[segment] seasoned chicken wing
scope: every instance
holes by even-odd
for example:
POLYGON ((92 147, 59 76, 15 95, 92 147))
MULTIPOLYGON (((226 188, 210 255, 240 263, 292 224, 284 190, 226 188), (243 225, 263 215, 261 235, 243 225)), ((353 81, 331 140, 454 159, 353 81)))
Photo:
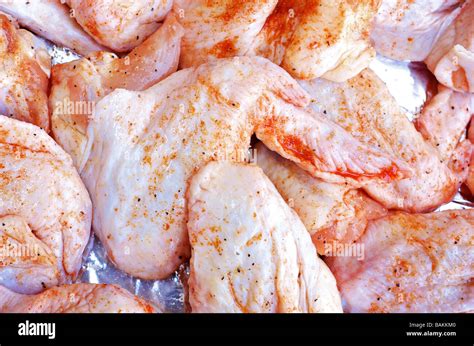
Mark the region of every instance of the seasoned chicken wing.
POLYGON ((258 164, 273 183, 287 203, 294 209, 310 234, 319 253, 323 255, 326 253, 325 245, 335 243, 350 244, 359 238, 365 229, 368 221, 382 216, 387 213, 386 209, 371 199, 365 193, 346 184, 333 184, 313 177, 292 162, 267 149, 263 144, 259 143, 256 147, 256 155, 258 164))
POLYGON ((367 67, 375 56, 375 51, 372 47, 369 38, 373 20, 380 4, 380 0, 361 0, 357 1, 339 0, 280 0, 275 10, 268 19, 262 31, 257 38, 256 54, 264 56, 279 64, 295 77, 302 79, 312 79, 320 77, 334 81, 344 81, 355 76, 362 70, 367 67))
POLYGON ((90 236, 92 202, 70 158, 46 133, 36 126, 6 117, 0 115, 0 284, 20 293, 37 293, 48 287, 69 282, 75 279, 80 269, 83 253, 90 236))
POLYGON ((370 63, 376 54, 369 41, 369 33, 373 19, 379 6, 379 0, 350 1, 342 0, 335 1, 323 0, 279 0, 240 1, 222 0, 217 1, 193 0, 176 0, 173 9, 178 16, 186 31, 183 42, 183 52, 180 64, 184 67, 195 66, 211 59, 247 55, 256 55, 263 56, 284 67, 289 73, 298 78, 309 79, 320 77, 336 81, 343 81, 356 75, 370 63))
POLYGON ((208 1, 203 0, 174 0, 173 11, 185 29, 185 33, 182 44, 181 66, 185 68, 202 64, 213 58, 226 58, 245 55, 252 55, 256 38, 262 30, 267 19, 276 7, 278 0, 239 1, 225 0, 208 1))
POLYGON ((192 250, 190 266, 189 293, 192 312, 201 312, 342 312, 340 299, 334 278, 322 260, 318 258, 316 251, 304 226, 295 213, 286 204, 269 180, 258 167, 226 162, 211 162, 203 168, 192 178, 188 192, 188 206, 189 216, 188 227, 192 250))
POLYGON ((171 10, 172 0, 66 0, 66 2, 71 8, 71 12, 73 16, 86 32, 87 32, 98 42, 116 52, 127 52, 139 45, 159 28, 160 24, 159 22, 164 19, 167 13, 171 10))
POLYGON ((460 12, 460 8, 465 0, 383 0, 376 18, 371 37, 377 52, 387 57, 397 60, 422 61, 425 60, 439 38, 460 12))
POLYGON ((52 130, 54 137, 63 148, 71 155, 76 166, 80 168, 83 164, 83 153, 85 149, 87 139, 86 132, 87 126, 98 100, 117 88, 121 88, 129 90, 143 90, 158 82, 177 70, 180 51, 180 40, 182 36, 182 29, 174 17, 170 15, 161 27, 145 41, 122 59, 111 53, 103 52, 94 53, 85 58, 53 66, 52 73, 50 100, 52 130))
POLYGON ((460 143, 472 116, 474 113, 474 94, 456 92, 439 84, 437 94, 430 100, 425 105, 422 112, 415 122, 417 128, 422 134, 426 140, 436 147, 441 159, 447 162, 455 155, 464 156, 465 147, 468 143, 460 143))
POLYGON ((341 292, 345 312, 436 312, 449 313, 474 311, 474 291, 472 286, 474 275, 474 210, 450 211, 427 214, 413 214, 397 213, 371 222, 363 236, 355 245, 364 247, 365 258, 361 260, 348 256, 330 257, 327 262, 335 275, 341 292))
POLYGON ((16 0, 4 0, 0 2, 0 11, 7 13, 17 19, 22 26, 27 28, 36 34, 49 40, 60 46, 68 47, 80 54, 86 55, 96 51, 106 50, 89 36, 77 23, 71 15, 70 10, 65 4, 63 0, 34 0, 30 1, 16 0))
POLYGON ((26 221, 23 217, 15 215, 5 215, 0 217, 0 285, 4 285, 16 291, 29 293, 38 292, 48 287, 53 287, 59 283, 60 274, 56 257, 51 248, 34 234, 26 221))
POLYGON ((45 45, 30 32, 18 28, 17 23, 9 17, 0 12, 0 114, 12 117, 35 124, 48 131, 50 126, 48 108, 48 87, 51 61, 45 45))
MULTIPOLYGON (((460 181, 464 181, 471 192, 474 191, 474 167, 473 163, 474 151, 474 138, 469 138, 472 140, 463 140, 466 132, 466 128, 474 114, 474 94, 464 93, 457 92, 439 84, 437 94, 430 100, 425 105, 421 114, 416 120, 415 124, 426 140, 436 147, 441 160, 446 162, 450 162, 451 167, 459 172, 458 176, 460 181)), ((469 131, 470 137, 472 137, 471 131, 469 131)))
MULTIPOLYGON (((392 209, 399 209, 411 212, 425 212, 433 210, 445 203, 452 200, 465 176, 471 150, 470 146, 462 146, 458 153, 444 160, 434 146, 425 140, 409 120, 391 95, 383 82, 371 70, 365 70, 360 75, 343 83, 335 83, 323 80, 304 81, 300 83, 309 93, 312 97, 311 107, 319 113, 324 113, 327 117, 340 125, 362 142, 379 148, 386 153, 397 157, 411 167, 412 176, 403 179, 390 182, 379 182, 368 184, 363 188, 369 195, 387 208, 392 209)), ((455 133, 453 142, 459 140, 459 134, 455 133)))
POLYGON ((143 92, 116 90, 98 102, 87 132, 86 163, 81 174, 85 181, 94 202, 94 229, 107 249, 110 257, 119 268, 135 276, 148 279, 164 278, 175 270, 190 255, 185 222, 185 194, 188 180, 196 170, 209 161, 221 157, 237 160, 247 153, 253 133, 270 148, 284 157, 292 160, 315 176, 337 182, 350 182, 357 185, 367 181, 389 181, 406 175, 404 164, 372 147, 360 143, 341 128, 317 114, 310 114, 302 108, 309 104, 308 96, 286 72, 266 59, 241 57, 221 60, 177 72, 161 82, 143 92))
POLYGON ((474 1, 468 0, 462 9, 458 17, 450 25, 436 43, 426 60, 426 64, 441 83, 455 90, 462 92, 474 93, 474 1))
POLYGON ((0 286, 0 312, 5 313, 150 313, 155 312, 155 308, 146 302, 118 286, 102 284, 88 284, 82 283, 78 284, 68 285, 51 288, 37 295, 24 295, 12 292, 4 287, 0 286))

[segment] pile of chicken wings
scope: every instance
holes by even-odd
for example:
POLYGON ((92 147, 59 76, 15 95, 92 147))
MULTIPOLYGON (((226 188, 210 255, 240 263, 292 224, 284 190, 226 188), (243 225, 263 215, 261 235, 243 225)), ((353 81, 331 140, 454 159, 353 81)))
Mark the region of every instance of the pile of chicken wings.
POLYGON ((0 312, 158 312, 162 310, 116 285, 80 283, 81 266, 93 235, 104 245, 109 260, 120 270, 136 278, 147 280, 167 279, 184 263, 189 263, 188 300, 191 312, 474 312, 474 208, 445 208, 461 190, 467 200, 474 196, 474 123, 470 126, 474 108, 474 0, 138 0, 0 0, 0 284, 0 312), (422 108, 413 121, 370 66, 377 54, 395 60, 421 63, 434 80, 422 108), (75 52, 80 58, 53 66, 46 40, 75 52))

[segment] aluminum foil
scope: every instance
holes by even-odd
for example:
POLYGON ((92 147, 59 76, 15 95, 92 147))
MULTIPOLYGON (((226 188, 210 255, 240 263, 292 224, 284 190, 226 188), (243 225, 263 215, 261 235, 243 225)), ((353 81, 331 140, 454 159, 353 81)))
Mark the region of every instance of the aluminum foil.
MULTIPOLYGON (((187 287, 186 283, 189 275, 189 267, 185 265, 181 266, 171 277, 165 280, 141 280, 126 274, 115 267, 107 258, 105 249, 97 238, 92 237, 89 245, 89 249, 84 259, 80 281, 88 283, 98 283, 117 284, 127 289, 131 292, 155 305, 160 310, 164 312, 183 312, 188 311, 186 304, 187 287)), ((370 67, 386 84, 391 93, 400 105, 405 109, 407 117, 412 120, 419 114, 425 102, 436 90, 436 80, 422 63, 400 62, 379 56, 370 67)), ((67 62, 81 57, 67 49, 49 44, 49 50, 54 64, 67 62)), ((460 209, 474 207, 474 203, 463 197, 461 190, 452 202, 443 206, 438 210, 460 209)))

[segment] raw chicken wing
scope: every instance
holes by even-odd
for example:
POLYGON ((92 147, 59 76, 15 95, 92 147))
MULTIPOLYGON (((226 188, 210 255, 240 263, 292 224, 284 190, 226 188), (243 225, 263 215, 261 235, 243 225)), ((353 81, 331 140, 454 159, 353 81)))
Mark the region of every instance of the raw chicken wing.
POLYGON ((15 21, 0 12, 0 114, 8 116, 35 124, 48 131, 50 126, 48 108, 48 87, 51 61, 45 45, 31 33, 18 27, 15 21))
POLYGON ((4 0, 0 2, 0 11, 7 13, 17 19, 22 26, 30 30, 36 34, 49 40, 60 46, 67 47, 82 55, 86 55, 96 51, 106 50, 89 36, 77 23, 71 15, 70 10, 65 4, 63 0, 33 0, 29 1, 19 0, 4 0))
MULTIPOLYGON (((362 142, 379 148, 386 153, 402 160, 413 169, 410 177, 392 182, 376 182, 364 186, 365 191, 374 199, 389 209, 399 209, 411 212, 425 212, 433 210, 452 200, 465 176, 471 150, 470 146, 463 146, 461 152, 446 160, 442 159, 436 148, 426 141, 409 120, 391 95, 383 82, 371 70, 365 70, 360 74, 344 83, 335 83, 323 80, 301 81, 301 85, 307 90, 312 97, 312 108, 340 125, 362 142)), ((455 133, 455 139, 459 140, 459 134, 455 133)))
POLYGON ((460 12, 460 8, 464 0, 383 0, 376 18, 371 37, 374 42, 374 46, 378 53, 395 60, 424 61, 433 48, 439 38, 460 12))
POLYGON ((464 134, 474 112, 474 95, 467 93, 459 93, 443 86, 439 85, 438 93, 430 100, 425 105, 421 114, 416 120, 415 124, 426 140, 430 142, 437 150, 442 161, 449 161, 455 154, 464 155, 464 146, 469 144, 460 141, 464 134))
POLYGON ((242 57, 221 60, 177 72, 161 82, 143 92, 118 89, 99 101, 88 127, 85 165, 81 173, 94 201, 94 229, 105 246, 110 257, 119 268, 132 275, 147 279, 165 278, 190 256, 186 229, 185 194, 188 180, 196 170, 209 161, 225 157, 231 160, 239 160, 248 150, 251 138, 254 133, 271 149, 292 160, 312 174, 336 182, 348 182, 359 184, 368 181, 389 181, 406 175, 404 165, 375 148, 360 143, 341 128, 317 114, 309 114, 303 107, 308 105, 308 96, 286 72, 266 59, 242 57))
POLYGON ((76 279, 81 266, 82 257, 90 236, 91 220, 91 202, 88 194, 73 165, 70 157, 43 131, 36 126, 6 117, 0 115, 0 275, 0 284, 20 293, 37 293, 48 287, 69 282, 76 279))
POLYGON ((344 303, 344 312, 384 312, 447 313, 472 312, 474 308, 474 292, 473 288, 474 268, 474 210, 452 210, 428 214, 413 214, 397 213, 371 222, 362 238, 354 246, 364 246, 365 259, 361 260, 353 257, 330 257, 329 265, 336 277, 344 303))
POLYGON ((322 260, 318 258, 316 251, 304 226, 295 213, 286 204, 269 180, 258 167, 226 162, 212 162, 203 168, 192 178, 188 192, 188 204, 189 216, 188 227, 192 250, 189 285, 190 304, 193 312, 244 312, 249 313, 272 312, 342 312, 340 299, 333 276, 322 260))
POLYGON ((160 23, 171 9, 172 4, 172 0, 66 0, 67 4, 71 7, 71 13, 84 30, 90 34, 96 41, 116 52, 127 52, 139 45, 159 28, 160 23))
POLYGON ((426 64, 437 78, 439 82, 457 91, 474 93, 474 1, 468 0, 462 9, 460 14, 439 39, 426 60, 426 64))
POLYGON ((51 111, 52 131, 55 138, 62 147, 71 155, 76 166, 80 168, 83 164, 83 154, 87 139, 86 133, 87 125, 98 100, 117 88, 121 88, 129 90, 144 90, 176 71, 178 65, 180 50, 180 41, 182 34, 182 29, 174 17, 170 15, 161 27, 144 42, 125 57, 120 59, 113 54, 105 52, 99 52, 82 59, 63 64, 55 65, 52 70, 51 92, 49 100, 51 111))
POLYGON ((256 55, 263 56, 284 67, 289 73, 298 78, 309 79, 320 77, 338 81, 343 81, 356 75, 370 63, 376 53, 369 43, 369 32, 380 2, 376 0, 352 1, 340 0, 336 1, 322 0, 279 0, 240 1, 224 0, 213 1, 197 0, 176 0, 173 9, 186 31, 183 42, 183 52, 180 63, 184 67, 195 66, 211 59, 246 55, 251 56, 256 55))
POLYGON ((310 234, 319 253, 325 255, 325 245, 335 243, 350 244, 359 238, 365 229, 369 220, 385 215, 387 210, 372 200, 365 193, 346 184, 333 184, 313 177, 292 162, 267 149, 263 144, 259 143, 256 147, 256 155, 258 164, 273 183, 287 203, 294 209, 310 234))
POLYGON ((68 285, 51 288, 42 293, 35 295, 24 295, 13 292, 5 288, 0 286, 0 312, 5 313, 153 313, 155 310, 151 305, 118 286, 102 284, 88 284, 82 283, 80 284, 68 285))

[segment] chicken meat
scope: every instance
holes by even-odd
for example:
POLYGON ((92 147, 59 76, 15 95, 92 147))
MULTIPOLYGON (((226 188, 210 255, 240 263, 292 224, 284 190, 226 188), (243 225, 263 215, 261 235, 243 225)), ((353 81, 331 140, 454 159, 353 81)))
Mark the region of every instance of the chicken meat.
POLYGON ((385 56, 395 60, 424 61, 432 50, 438 40, 455 18, 459 15, 461 7, 465 0, 383 0, 376 16, 374 26, 371 35, 376 51, 385 56))
POLYGON ((0 0, 0 313, 153 313, 161 310, 118 285, 87 283, 83 281, 103 282, 102 272, 95 277, 82 275, 82 263, 112 262, 105 269, 139 284, 140 280, 163 280, 176 273, 184 287, 186 310, 196 313, 427 313, 474 313, 474 209, 465 209, 474 191, 474 0, 32 0, 0 0), (89 255, 92 228, 101 245, 89 255), (59 50, 69 57, 57 64, 59 50))
POLYGON ((0 114, 35 124, 47 131, 50 129, 48 107, 48 89, 51 60, 46 47, 42 41, 26 30, 20 29, 15 21, 10 17, 0 12, 0 114))
POLYGON ((321 77, 335 81, 343 81, 356 75, 363 69, 367 67, 376 54, 369 40, 372 21, 377 12, 380 1, 376 0, 352 1, 340 0, 336 1, 322 0, 281 0, 239 1, 223 0, 215 1, 175 0, 173 9, 185 29, 182 50, 181 63, 183 67, 195 66, 214 58, 221 58, 245 55, 252 56, 257 55, 265 57, 282 66, 295 77, 305 79, 321 77))
POLYGON ((189 301, 193 312, 242 312, 247 313, 280 312, 342 312, 340 297, 332 274, 318 255, 304 226, 294 211, 290 209, 260 168, 239 163, 221 162, 211 162, 199 171, 191 180, 188 192, 188 207, 189 215, 188 228, 192 251, 190 264, 189 301))
POLYGON ((474 93, 474 1, 468 0, 462 9, 458 17, 450 25, 436 43, 426 61, 428 67, 442 84, 457 91, 474 93))
POLYGON ((76 279, 81 266, 83 254, 90 237, 92 212, 91 200, 69 156, 41 129, 33 125, 0 115, 0 284, 16 292, 30 294, 39 292, 49 287, 70 282, 76 279))
POLYGON ((270 179, 285 200, 296 212, 310 234, 318 251, 322 256, 326 253, 327 245, 336 243, 351 244, 359 238, 365 229, 369 220, 381 217, 387 213, 386 209, 368 197, 365 193, 346 184, 332 184, 312 176, 292 162, 267 149, 261 142, 256 145, 256 155, 258 165, 270 179))
MULTIPOLYGON (((398 209, 410 212, 426 212, 431 211, 452 200, 465 178, 472 146, 463 145, 450 157, 443 159, 435 147, 423 138, 392 96, 385 85, 372 70, 364 70, 362 73, 344 83, 335 83, 321 79, 299 82, 312 97, 311 108, 344 128, 362 142, 375 147, 405 162, 411 169, 411 177, 390 182, 379 181, 368 184, 363 188, 371 197, 389 209, 398 209)), ((453 142, 459 140, 459 134, 455 132, 453 142)))
POLYGON ((371 222, 361 239, 353 245, 364 248, 365 257, 362 261, 341 252, 338 256, 328 257, 327 262, 336 277, 343 300, 344 312, 377 312, 456 313, 474 311, 474 291, 472 285, 474 277, 474 253, 471 249, 474 245, 474 210, 451 210, 427 214, 408 214, 399 212, 371 222))
POLYGON ((71 14, 87 33, 93 37, 98 42, 116 52, 127 52, 139 45, 160 27, 160 23, 171 9, 172 5, 172 0, 68 0, 64 1, 71 7, 71 14))
POLYGON ((77 23, 71 15, 70 10, 63 0, 35 0, 31 1, 15 0, 10 0, 6 1, 0 1, 0 10, 8 14, 17 19, 21 26, 30 30, 36 34, 49 40, 62 47, 67 47, 82 55, 86 55, 96 51, 101 51, 106 49, 89 36, 77 23))
POLYGON ((182 36, 182 29, 174 17, 170 15, 160 28, 145 41, 126 56, 119 59, 115 54, 104 52, 95 53, 81 59, 53 66, 49 101, 51 112, 52 132, 55 139, 72 157, 76 167, 80 167, 84 164, 83 155, 87 141, 86 131, 89 120, 92 116, 97 102, 103 97, 117 88, 121 88, 129 90, 143 90, 155 84, 177 70, 180 52, 180 40, 182 36))
POLYGON ((465 145, 469 146, 469 142, 461 142, 471 118, 474 114, 474 94, 456 92, 439 84, 437 94, 430 100, 425 105, 420 115, 415 122, 417 128, 427 141, 437 148, 441 160, 449 162, 453 156, 461 156, 465 155, 465 145))
POLYGON ((99 101, 87 130, 88 139, 84 156, 87 160, 81 172, 94 204, 94 230, 104 244, 112 261, 122 270, 137 277, 148 279, 165 278, 189 257, 190 248, 186 230, 185 195, 188 180, 196 170, 209 161, 225 157, 234 160, 241 160, 247 153, 253 133, 271 149, 292 160, 315 176, 335 182, 347 182, 358 184, 368 181, 388 181, 406 176, 404 164, 373 147, 361 144, 341 128, 318 114, 311 114, 303 108, 309 104, 309 97, 285 71, 263 58, 238 57, 230 59, 222 59, 178 72, 143 92, 118 89, 99 101))
POLYGON ((88 284, 82 283, 80 284, 67 285, 51 288, 39 294, 33 295, 24 295, 13 292, 4 287, 0 286, 0 312, 3 313, 151 313, 157 311, 153 306, 118 286, 102 284, 88 284))

